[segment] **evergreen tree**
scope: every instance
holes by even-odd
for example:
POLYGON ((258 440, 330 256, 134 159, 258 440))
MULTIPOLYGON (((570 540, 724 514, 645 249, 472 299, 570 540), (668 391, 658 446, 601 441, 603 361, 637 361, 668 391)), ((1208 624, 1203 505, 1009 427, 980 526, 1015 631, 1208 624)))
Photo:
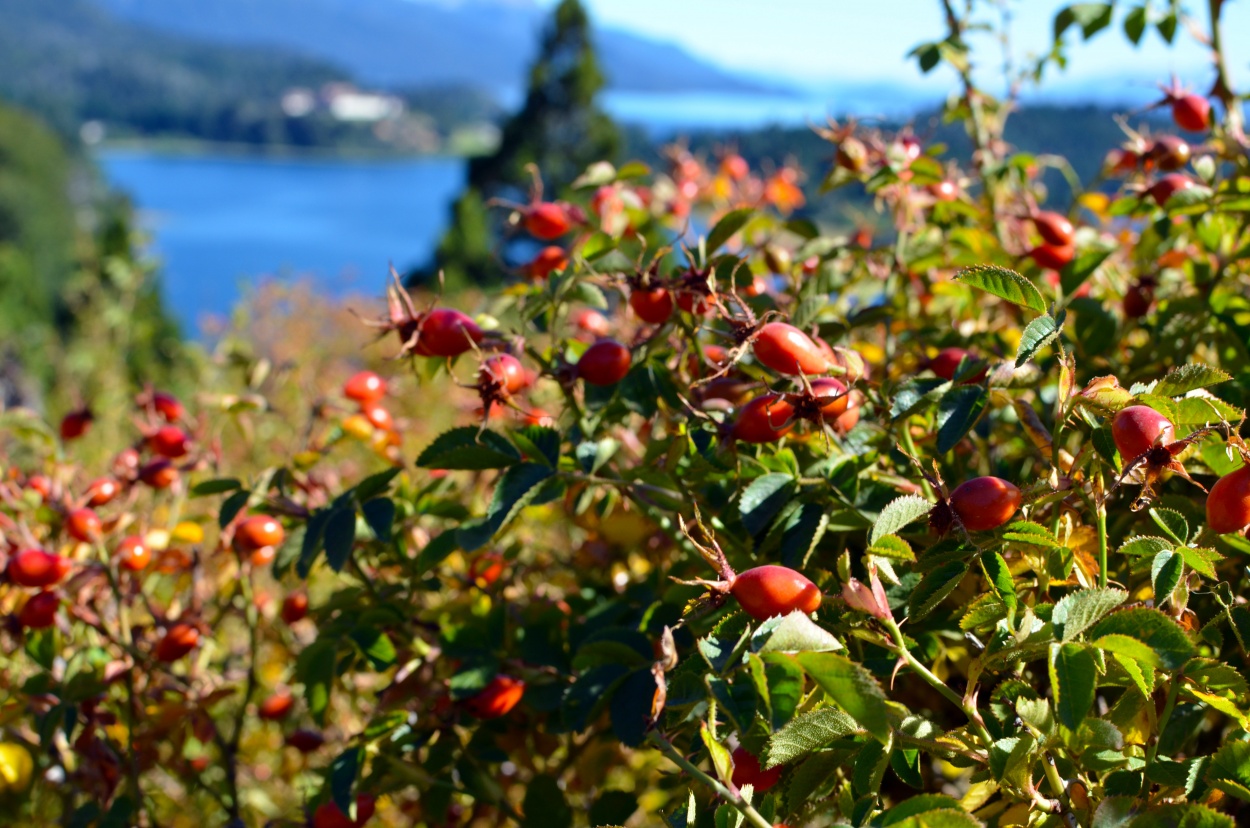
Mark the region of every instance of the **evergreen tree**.
POLYGON ((579 0, 561 0, 544 34, 538 58, 531 69, 529 87, 524 104, 503 126, 500 144, 494 153, 470 160, 466 190, 451 208, 451 226, 442 239, 430 270, 414 274, 412 281, 424 281, 444 271, 448 285, 490 282, 503 278, 507 267, 498 259, 496 251, 505 211, 487 206, 494 197, 524 202, 532 179, 526 165, 536 164, 543 175, 545 192, 553 195, 569 185, 592 161, 616 158, 621 139, 613 121, 595 105, 595 96, 603 85, 590 37, 589 19, 579 0))

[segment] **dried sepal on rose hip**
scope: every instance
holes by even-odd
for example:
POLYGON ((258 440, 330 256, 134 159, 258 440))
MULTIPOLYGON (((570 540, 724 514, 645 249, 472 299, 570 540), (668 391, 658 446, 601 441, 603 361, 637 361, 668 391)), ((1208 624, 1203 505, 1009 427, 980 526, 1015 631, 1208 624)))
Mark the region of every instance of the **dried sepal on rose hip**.
POLYGON ((408 292, 401 284, 397 271, 391 268, 391 281, 387 287, 388 315, 381 319, 363 319, 364 324, 377 329, 380 337, 394 331, 400 340, 399 357, 411 355, 450 358, 475 349, 486 339, 486 335, 471 317, 455 309, 435 307, 425 311, 418 311, 408 292))
POLYGON ((699 519, 696 509, 696 522, 691 528, 680 515, 679 524, 682 532, 709 565, 718 571, 721 579, 713 581, 704 579, 676 582, 688 585, 705 586, 709 591, 704 600, 717 607, 732 596, 745 613, 759 621, 790 614, 797 611, 809 614, 816 612, 823 602, 823 595, 818 587, 801 573, 788 567, 769 564, 755 567, 738 574, 734 571, 712 533, 699 519), (701 540, 694 538, 697 532, 701 540))
POLYGON ((1111 424, 1112 437, 1121 456, 1122 466, 1121 474, 1110 488, 1108 494, 1136 474, 1141 483, 1141 491, 1130 507, 1135 512, 1146 507, 1153 499, 1165 472, 1176 474, 1204 491, 1205 487, 1193 479, 1177 458, 1191 446, 1213 432, 1221 431, 1234 435, 1234 430, 1226 424, 1201 428, 1178 440, 1175 436, 1175 426, 1166 416, 1145 405, 1132 405, 1122 409, 1115 414, 1111 424))
POLYGON ((1022 492, 1014 483, 994 476, 975 477, 965 481, 949 493, 934 460, 932 473, 926 471, 916 458, 912 457, 900 446, 896 446, 897 450, 909 459, 940 497, 929 514, 929 527, 939 535, 945 535, 954 528, 964 532, 977 532, 993 530, 1009 522, 1019 509, 1023 500, 1022 492))

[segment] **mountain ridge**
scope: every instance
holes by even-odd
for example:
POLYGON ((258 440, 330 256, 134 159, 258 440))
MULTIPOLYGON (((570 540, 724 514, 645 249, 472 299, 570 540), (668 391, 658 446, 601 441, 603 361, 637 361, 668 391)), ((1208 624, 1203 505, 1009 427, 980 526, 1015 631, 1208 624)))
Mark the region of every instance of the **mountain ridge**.
MULTIPOLYGON (((275 46, 342 66, 363 82, 391 88, 461 84, 478 86, 496 92, 523 86, 548 11, 534 3, 469 0, 453 4, 399 0, 95 0, 96 4, 119 17, 154 29, 221 43, 275 46)), ((791 90, 779 84, 747 78, 699 59, 675 44, 653 40, 617 29, 595 29, 600 65, 612 89, 626 91, 696 91, 786 93, 791 90)))

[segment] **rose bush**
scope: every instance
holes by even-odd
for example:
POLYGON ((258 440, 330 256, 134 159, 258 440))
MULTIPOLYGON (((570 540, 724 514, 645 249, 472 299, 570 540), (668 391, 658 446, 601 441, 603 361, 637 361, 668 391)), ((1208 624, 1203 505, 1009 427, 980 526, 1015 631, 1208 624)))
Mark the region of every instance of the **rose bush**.
MULTIPOLYGON (((108 825, 635 825, 1112 826, 1230 826, 1250 812, 1250 690, 1245 681, 1250 485, 1243 420, 1250 389, 1250 171, 1236 101, 1219 71, 1220 120, 1176 88, 1165 95, 1183 129, 1211 129, 1179 159, 1178 138, 1130 134, 1099 185, 1055 204, 1041 171, 1059 161, 1016 154, 1000 140, 1008 107, 974 86, 962 37, 969 21, 951 11, 947 38, 916 50, 923 68, 948 61, 964 81, 947 114, 966 120, 976 152, 967 170, 913 136, 832 123, 826 185, 866 187, 889 220, 888 244, 830 234, 792 214, 804 199, 794 167, 760 173, 731 151, 713 165, 675 149, 669 171, 595 164, 562 202, 533 200, 512 215, 516 232, 561 245, 482 302, 389 289, 376 360, 330 372, 261 355, 310 353, 270 330, 221 342, 211 383, 187 400, 146 388, 128 410, 93 414, 132 423, 129 442, 92 459, 93 418, 76 409, 59 430, 22 411, 7 412, 0 508, 6 624, 1 792, 29 824, 108 825)), ((1059 15, 1091 37, 1112 15, 1086 4, 1059 15)), ((1140 38, 1145 9, 1130 10, 1125 29, 1140 38)))

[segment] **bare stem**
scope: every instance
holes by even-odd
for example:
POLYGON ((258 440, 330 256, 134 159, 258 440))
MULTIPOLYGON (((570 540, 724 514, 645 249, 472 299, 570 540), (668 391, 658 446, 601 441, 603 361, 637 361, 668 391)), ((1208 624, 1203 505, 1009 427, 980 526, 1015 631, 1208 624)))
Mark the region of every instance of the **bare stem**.
POLYGON ((771 824, 748 802, 738 793, 731 790, 715 779, 704 772, 679 753, 670 742, 657 731, 653 730, 648 735, 648 739, 654 744, 672 761, 692 776, 711 788, 735 809, 739 811, 754 828, 772 828, 771 824))

